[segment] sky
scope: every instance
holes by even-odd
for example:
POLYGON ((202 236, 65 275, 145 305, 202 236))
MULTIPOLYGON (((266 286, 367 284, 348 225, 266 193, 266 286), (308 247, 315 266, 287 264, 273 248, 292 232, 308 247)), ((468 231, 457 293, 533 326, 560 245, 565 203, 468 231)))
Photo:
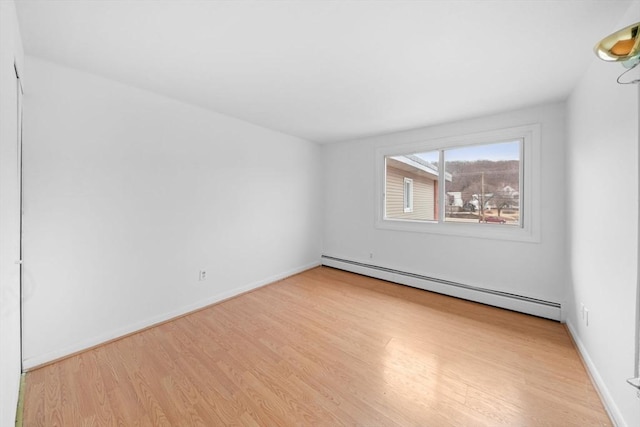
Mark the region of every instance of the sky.
MULTIPOLYGON (((445 161, 461 161, 484 160, 491 160, 495 161, 502 160, 518 160, 520 157, 520 141, 514 141, 511 142, 465 146, 463 147, 445 150, 445 161)), ((432 152, 416 153, 417 156, 429 162, 438 162, 438 151, 430 151, 432 152)))

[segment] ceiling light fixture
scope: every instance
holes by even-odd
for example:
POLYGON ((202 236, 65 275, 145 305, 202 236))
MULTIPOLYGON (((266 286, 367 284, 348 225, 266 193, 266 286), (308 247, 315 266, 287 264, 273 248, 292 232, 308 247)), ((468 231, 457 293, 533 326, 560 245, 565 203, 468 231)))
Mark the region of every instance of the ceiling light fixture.
POLYGON ((594 47, 594 51, 599 58, 605 61, 620 62, 627 70, 618 77, 617 82, 621 84, 629 84, 640 83, 640 78, 625 82, 621 81, 620 78, 640 64, 640 21, 620 30, 604 38, 594 47))

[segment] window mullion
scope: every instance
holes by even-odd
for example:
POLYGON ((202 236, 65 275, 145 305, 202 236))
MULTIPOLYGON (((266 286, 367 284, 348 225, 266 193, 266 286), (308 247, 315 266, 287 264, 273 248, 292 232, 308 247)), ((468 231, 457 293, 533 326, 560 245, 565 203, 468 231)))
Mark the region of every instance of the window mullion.
POLYGON ((446 187, 445 173, 444 154, 444 150, 439 150, 438 177, 438 191, 440 200, 437 219, 439 223, 443 223, 446 207, 446 203, 448 203, 448 199, 446 197, 446 192, 445 185, 446 187))

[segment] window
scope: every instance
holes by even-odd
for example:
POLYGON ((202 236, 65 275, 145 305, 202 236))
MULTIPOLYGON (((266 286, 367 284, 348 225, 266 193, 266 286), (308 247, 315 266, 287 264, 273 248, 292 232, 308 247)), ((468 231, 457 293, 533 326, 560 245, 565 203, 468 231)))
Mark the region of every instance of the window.
POLYGON ((413 180, 404 176, 404 192, 403 196, 404 200, 404 212, 409 213, 413 212, 413 180))
POLYGON ((444 221, 521 226, 519 197, 521 190, 520 185, 522 140, 488 144, 483 144, 443 150, 445 172, 449 178, 445 183, 446 199, 444 221))
POLYGON ((378 150, 379 215, 376 224, 381 228, 517 240, 539 240, 537 206, 539 182, 538 161, 539 153, 539 125, 524 127, 424 142, 401 147, 387 147, 378 150))

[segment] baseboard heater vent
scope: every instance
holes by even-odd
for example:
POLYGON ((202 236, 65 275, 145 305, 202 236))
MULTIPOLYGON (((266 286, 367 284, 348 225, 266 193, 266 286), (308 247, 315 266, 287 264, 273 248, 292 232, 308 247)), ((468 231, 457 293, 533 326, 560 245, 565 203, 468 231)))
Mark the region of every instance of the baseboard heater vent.
POLYGON ((322 254, 322 265, 331 267, 380 279, 464 299, 494 306, 559 321, 561 320, 561 304, 525 296, 477 287, 460 283, 403 271, 345 259, 338 258, 322 254))

